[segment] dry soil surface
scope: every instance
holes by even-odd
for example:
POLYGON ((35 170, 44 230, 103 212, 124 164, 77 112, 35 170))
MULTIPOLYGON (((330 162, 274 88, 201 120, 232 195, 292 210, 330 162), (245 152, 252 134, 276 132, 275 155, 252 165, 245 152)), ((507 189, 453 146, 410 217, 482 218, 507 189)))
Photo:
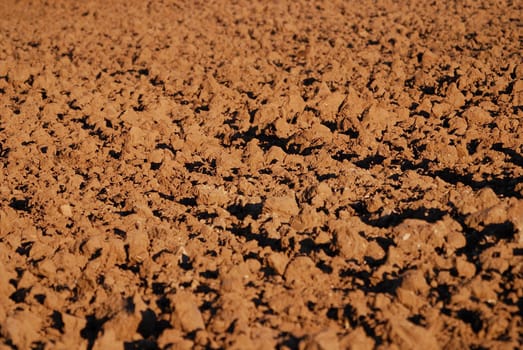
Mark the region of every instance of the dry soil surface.
POLYGON ((0 349, 347 349, 522 348, 523 342, 523 82, 521 1, 93 1, 1 1, 0 13, 0 349))

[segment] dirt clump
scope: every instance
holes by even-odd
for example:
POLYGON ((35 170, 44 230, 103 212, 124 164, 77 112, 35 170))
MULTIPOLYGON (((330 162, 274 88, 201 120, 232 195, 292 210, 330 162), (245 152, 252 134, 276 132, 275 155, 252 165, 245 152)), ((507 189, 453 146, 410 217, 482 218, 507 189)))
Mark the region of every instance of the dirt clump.
POLYGON ((521 6, 517 1, 451 2, 380 1, 311 3, 306 1, 166 2, 120 1, 4 1, 0 3, 0 303, 0 349, 390 349, 522 348, 523 332, 523 61, 521 55, 521 6))

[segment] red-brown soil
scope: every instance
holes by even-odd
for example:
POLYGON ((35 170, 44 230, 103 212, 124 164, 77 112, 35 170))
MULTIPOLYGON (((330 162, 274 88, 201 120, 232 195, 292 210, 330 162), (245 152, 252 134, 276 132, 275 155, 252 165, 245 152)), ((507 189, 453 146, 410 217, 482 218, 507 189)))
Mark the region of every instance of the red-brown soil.
POLYGON ((521 348, 523 344, 523 80, 521 1, 215 1, 3 1, 0 13, 0 349, 356 349, 521 348))

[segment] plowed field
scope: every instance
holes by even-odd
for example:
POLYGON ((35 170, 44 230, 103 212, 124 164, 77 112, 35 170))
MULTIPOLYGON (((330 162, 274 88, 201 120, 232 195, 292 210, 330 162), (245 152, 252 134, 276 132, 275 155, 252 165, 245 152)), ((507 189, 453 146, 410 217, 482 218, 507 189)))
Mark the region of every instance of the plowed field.
POLYGON ((0 349, 224 349, 513 349, 523 347, 523 4, 519 1, 115 1, 3 1, 0 6, 0 349))

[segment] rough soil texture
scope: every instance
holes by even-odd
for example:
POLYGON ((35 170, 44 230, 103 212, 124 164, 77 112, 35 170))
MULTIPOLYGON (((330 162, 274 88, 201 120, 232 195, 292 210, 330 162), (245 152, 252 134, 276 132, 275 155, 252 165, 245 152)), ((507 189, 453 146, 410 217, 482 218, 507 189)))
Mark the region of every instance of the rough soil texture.
POLYGON ((0 349, 357 349, 522 348, 523 342, 523 121, 522 2, 516 1, 303 1, 162 1, 1 1, 0 12, 0 349))

